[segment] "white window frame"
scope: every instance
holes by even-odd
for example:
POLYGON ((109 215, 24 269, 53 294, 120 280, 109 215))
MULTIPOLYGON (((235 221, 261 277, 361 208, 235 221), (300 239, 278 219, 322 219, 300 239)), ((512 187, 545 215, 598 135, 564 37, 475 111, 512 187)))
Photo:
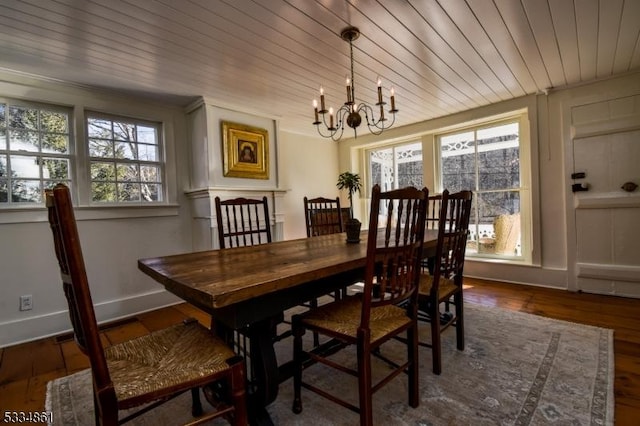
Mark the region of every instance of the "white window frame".
MULTIPOLYGON (((84 125, 86 140, 85 144, 87 156, 87 180, 89 201, 90 205, 99 206, 117 205, 121 206, 166 204, 167 188, 165 168, 164 149, 162 134, 162 123, 119 115, 102 113, 91 111, 85 111, 85 118, 84 125), (93 201, 93 187, 94 180, 91 174, 92 170, 91 166, 93 162, 110 163, 121 165, 134 165, 139 169, 146 166, 158 168, 158 179, 154 184, 159 184, 158 199, 153 201, 144 201, 141 196, 139 200, 129 201, 118 200, 106 201, 93 201), (101 157, 91 156, 90 152, 89 119, 103 120, 112 122, 120 122, 129 124, 135 126, 142 126, 155 129, 156 140, 154 144, 149 144, 143 141, 135 140, 130 142, 135 144, 137 148, 150 145, 156 146, 157 152, 157 160, 129 159, 121 159, 113 157, 101 157)), ((113 136, 109 139, 104 139, 116 144, 117 139, 113 136)), ((143 184, 143 178, 135 183, 143 184)), ((114 184, 122 183, 115 178, 114 184)))
MULTIPOLYGON (((25 98, 23 88, 0 83, 0 102, 18 105, 35 105, 42 106, 47 110, 61 110, 70 112, 69 129, 70 135, 68 155, 69 159, 69 183, 76 213, 76 220, 89 220, 177 216, 179 212, 176 181, 175 146, 174 142, 175 124, 173 111, 163 106, 157 108, 139 103, 123 102, 119 97, 107 97, 105 101, 96 101, 95 96, 85 96, 81 91, 77 97, 47 89, 37 89, 30 92, 31 98, 25 98), (163 201, 159 202, 131 203, 90 203, 89 154, 86 136, 86 115, 89 110, 115 116, 159 124, 161 141, 160 155, 162 159, 163 201)), ((47 222, 47 211, 43 200, 39 203, 0 203, 0 224, 47 222)), ((7 155, 4 149, 2 155, 7 155)))
MULTIPOLYGON (((0 97, 0 103, 6 106, 4 123, 0 123, 0 128, 6 132, 2 137, 5 143, 0 148, 0 155, 6 159, 8 169, 14 171, 11 165, 12 157, 32 157, 38 169, 38 177, 32 176, 20 178, 12 178, 10 174, 6 178, 8 183, 14 180, 21 180, 33 182, 38 182, 40 191, 53 186, 56 182, 61 182, 71 186, 75 180, 75 173, 76 167, 73 154, 75 149, 73 127, 73 109, 63 106, 40 102, 31 102, 10 98, 0 97), (43 136, 49 134, 61 134, 67 136, 67 153, 42 151, 42 145, 39 145, 37 150, 25 149, 16 149, 10 142, 12 130, 9 125, 9 112, 12 107, 24 108, 37 110, 39 115, 43 112, 52 112, 66 115, 67 121, 67 133, 44 131, 38 122, 38 129, 29 131, 38 133, 38 140, 42 141, 43 136), (41 162, 43 156, 52 159, 66 160, 68 164, 67 179, 55 179, 44 175, 45 170, 41 162)), ((12 201, 11 187, 9 183, 6 202, 0 202, 0 211, 19 208, 31 208, 36 207, 40 208, 44 206, 44 198, 41 194, 39 202, 20 202, 12 201)))
MULTIPOLYGON (((462 125, 444 132, 435 133, 433 138, 435 157, 435 182, 436 192, 444 191, 442 179, 442 163, 440 153, 440 138, 452 134, 482 130, 491 127, 509 123, 519 123, 519 143, 520 187, 511 189, 520 194, 521 247, 521 255, 515 256, 481 253, 471 253, 467 250, 467 258, 475 260, 495 260, 527 264, 532 264, 533 241, 532 222, 531 167, 531 146, 528 128, 528 118, 526 113, 520 113, 505 117, 498 120, 477 121, 472 125, 462 125)), ((478 198, 477 188, 472 188, 474 195, 474 204, 478 198)), ((475 223, 475 218, 471 218, 471 223, 475 223)))

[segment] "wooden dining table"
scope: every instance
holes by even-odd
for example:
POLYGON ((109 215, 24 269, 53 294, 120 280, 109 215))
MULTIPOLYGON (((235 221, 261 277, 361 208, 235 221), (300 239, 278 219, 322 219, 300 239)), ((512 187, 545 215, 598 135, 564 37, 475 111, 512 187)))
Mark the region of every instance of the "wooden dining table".
MULTIPOLYGON (((161 284, 170 292, 211 315, 213 329, 228 340, 232 330, 241 330, 249 339, 252 372, 255 385, 250 393, 250 406, 254 416, 259 409, 264 420, 252 423, 269 423, 268 415, 264 408, 276 399, 279 384, 291 376, 291 365, 277 365, 273 335, 274 319, 282 317, 284 311, 315 298, 334 292, 348 284, 362 280, 366 263, 367 231, 361 233, 361 243, 347 243, 345 233, 282 241, 253 246, 204 251, 142 259, 138 261, 139 269, 161 284)), ((434 254, 437 240, 437 231, 425 230, 424 257, 434 254)))

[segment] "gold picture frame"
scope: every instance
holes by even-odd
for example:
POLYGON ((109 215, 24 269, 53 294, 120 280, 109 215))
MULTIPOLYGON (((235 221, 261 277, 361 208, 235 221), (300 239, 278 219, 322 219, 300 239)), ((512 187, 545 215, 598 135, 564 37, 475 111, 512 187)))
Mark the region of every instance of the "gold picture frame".
POLYGON ((222 121, 223 155, 223 168, 225 177, 233 177, 257 179, 269 179, 269 143, 267 130, 255 127, 227 121, 222 121))

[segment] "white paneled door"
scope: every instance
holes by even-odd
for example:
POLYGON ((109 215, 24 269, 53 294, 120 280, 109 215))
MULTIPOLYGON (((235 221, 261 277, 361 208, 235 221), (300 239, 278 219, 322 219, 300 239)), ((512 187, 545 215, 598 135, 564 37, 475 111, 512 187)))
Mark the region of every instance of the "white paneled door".
POLYGON ((630 191, 632 184, 627 184, 626 189, 621 188, 628 182, 640 186, 640 130, 608 131, 596 132, 573 139, 574 185, 578 189, 586 187, 587 191, 574 191, 575 224, 576 228, 576 279, 577 289, 581 291, 625 296, 640 297, 640 188, 630 191))

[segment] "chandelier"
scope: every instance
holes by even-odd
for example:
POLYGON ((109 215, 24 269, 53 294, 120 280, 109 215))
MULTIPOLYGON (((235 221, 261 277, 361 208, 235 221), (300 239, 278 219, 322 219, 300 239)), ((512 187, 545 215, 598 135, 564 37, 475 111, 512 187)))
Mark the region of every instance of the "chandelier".
POLYGON ((378 135, 393 125, 395 121, 395 115, 398 111, 395 106, 394 88, 390 88, 390 108, 388 112, 392 117, 391 122, 385 115, 384 108, 385 104, 382 94, 382 81, 378 77, 377 86, 377 102, 374 106, 379 107, 378 117, 373 107, 363 102, 356 104, 355 92, 353 48, 352 42, 359 37, 360 33, 358 28, 351 26, 342 30, 341 35, 342 39, 349 42, 350 52, 350 75, 346 79, 346 102, 334 113, 333 108, 326 109, 324 90, 320 86, 320 106, 315 98, 313 102, 315 120, 313 123, 317 128, 320 135, 337 141, 341 138, 346 125, 353 129, 355 138, 357 135, 357 129, 362 122, 362 114, 369 130, 373 135, 378 135))

